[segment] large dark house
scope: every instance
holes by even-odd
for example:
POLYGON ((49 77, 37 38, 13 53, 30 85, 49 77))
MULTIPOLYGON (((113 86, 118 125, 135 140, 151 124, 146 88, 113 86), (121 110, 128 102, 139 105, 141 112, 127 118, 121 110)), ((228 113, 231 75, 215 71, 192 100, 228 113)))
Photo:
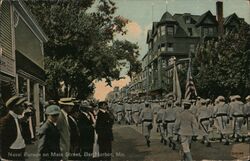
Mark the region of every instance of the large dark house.
MULTIPOLYGON (((216 4, 217 16, 213 15, 210 11, 208 11, 201 15, 193 15, 189 13, 171 15, 169 12, 165 12, 162 16, 159 22, 153 22, 151 30, 148 30, 146 43, 148 44, 148 51, 145 55, 142 60, 142 65, 143 71, 141 80, 134 82, 132 82, 131 86, 136 86, 139 82, 143 86, 137 86, 143 89, 133 89, 136 91, 142 91, 139 95, 145 95, 147 94, 153 97, 160 97, 168 93, 167 88, 170 84, 172 77, 171 66, 173 62, 171 58, 175 57, 177 61, 183 58, 188 58, 190 53, 195 52, 196 47, 198 43, 212 39, 216 39, 221 36, 230 32, 236 31, 239 29, 241 22, 244 22, 244 19, 239 17, 234 13, 227 17, 223 18, 223 3, 219 1, 216 4)), ((181 63, 177 66, 181 69, 181 63)))

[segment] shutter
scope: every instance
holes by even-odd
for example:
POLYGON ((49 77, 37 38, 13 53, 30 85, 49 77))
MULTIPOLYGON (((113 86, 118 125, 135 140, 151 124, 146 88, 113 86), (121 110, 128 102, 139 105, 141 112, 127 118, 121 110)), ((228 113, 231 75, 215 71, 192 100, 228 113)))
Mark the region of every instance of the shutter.
POLYGON ((10 6, 10 5, 9 1, 6 1, 4 0, 2 4, 1 11, 1 16, 0 14, 1 21, 0 25, 1 39, 1 43, 3 50, 3 55, 5 55, 7 57, 12 59, 12 41, 11 24, 10 6))

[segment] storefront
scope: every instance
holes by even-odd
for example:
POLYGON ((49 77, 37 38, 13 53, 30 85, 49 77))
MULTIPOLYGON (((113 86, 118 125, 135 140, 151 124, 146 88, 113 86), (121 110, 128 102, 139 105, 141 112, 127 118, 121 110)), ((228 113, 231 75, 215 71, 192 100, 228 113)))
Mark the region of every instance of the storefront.
POLYGON ((43 69, 42 69, 18 51, 16 51, 16 66, 17 74, 16 72, 17 88, 17 92, 21 95, 23 95, 27 97, 29 102, 32 102, 36 110, 36 114, 37 118, 36 121, 39 123, 43 121, 44 121, 44 117, 45 87, 45 73, 43 69))
POLYGON ((0 101, 5 103, 11 96, 16 95, 22 95, 27 97, 28 101, 32 103, 35 109, 36 113, 36 119, 37 127, 44 118, 45 87, 44 55, 43 44, 48 41, 46 36, 34 18, 25 4, 22 0, 15 1, 11 1, 5 0, 0 8, 0 37, 1 35, 0 42, 0 62, 0 101))

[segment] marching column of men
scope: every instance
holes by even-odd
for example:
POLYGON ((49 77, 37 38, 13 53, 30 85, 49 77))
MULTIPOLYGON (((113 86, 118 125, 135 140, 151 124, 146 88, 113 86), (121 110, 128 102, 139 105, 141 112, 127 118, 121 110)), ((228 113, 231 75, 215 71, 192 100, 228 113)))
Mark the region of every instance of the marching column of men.
MULTIPOLYGON (((112 143, 113 137, 112 128, 114 121, 114 115, 109 111, 107 102, 99 102, 98 106, 99 109, 94 108, 88 101, 79 101, 72 98, 62 98, 57 103, 54 101, 50 101, 45 110, 46 117, 47 119, 39 129, 37 134, 39 139, 38 144, 38 153, 41 161, 57 161, 77 160, 85 161, 98 160, 107 161, 111 160, 112 152, 112 143)), ((21 123, 24 117, 26 98, 21 96, 13 96, 6 102, 6 106, 8 113, 0 119, 0 159, 4 161, 10 160, 17 161, 24 161, 26 157, 25 154, 25 149, 27 142, 25 142, 25 138, 29 129, 30 128, 23 129, 21 123)), ((24 119, 26 121, 28 117, 24 119)))
POLYGON ((137 100, 132 103, 125 103, 128 102, 132 102, 131 100, 125 101, 113 102, 114 110, 116 115, 116 119, 120 125, 123 120, 128 121, 128 114, 126 110, 132 108, 132 120, 130 120, 129 124, 135 123, 136 127, 141 121, 142 125, 142 132, 145 138, 147 147, 150 147, 150 135, 155 121, 157 125, 156 128, 160 135, 160 142, 174 149, 180 145, 184 153, 183 159, 188 160, 192 160, 190 149, 191 142, 201 138, 201 144, 206 144, 207 147, 212 147, 211 143, 217 139, 227 145, 241 141, 241 142, 248 141, 250 144, 250 96, 245 97, 246 103, 240 102, 241 98, 238 94, 234 96, 230 96, 230 102, 226 104, 226 99, 222 96, 218 96, 213 103, 211 99, 204 99, 198 96, 196 100, 182 100, 182 103, 174 100, 172 96, 167 99, 161 100, 153 100, 143 101, 137 100), (242 127, 246 124, 247 130, 247 135, 242 133, 242 127), (138 122, 136 116, 140 116, 138 122), (218 139, 216 134, 219 134, 218 139), (124 114, 127 116, 124 118, 124 114), (215 128, 218 131, 214 131, 215 128))

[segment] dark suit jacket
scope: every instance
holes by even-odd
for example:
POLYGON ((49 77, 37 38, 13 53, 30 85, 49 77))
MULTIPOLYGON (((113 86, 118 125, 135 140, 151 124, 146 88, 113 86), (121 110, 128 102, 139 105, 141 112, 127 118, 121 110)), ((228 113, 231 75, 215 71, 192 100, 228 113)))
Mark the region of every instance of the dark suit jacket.
POLYGON ((80 152, 79 141, 79 129, 78 129, 76 120, 71 116, 72 117, 68 117, 69 124, 70 130, 70 152, 72 153, 76 153, 80 152))
POLYGON ((89 120, 88 118, 84 113, 80 113, 80 115, 78 121, 78 126, 80 133, 80 141, 79 139, 80 143, 81 149, 91 149, 93 148, 94 140, 94 136, 95 132, 94 134, 93 120, 90 118, 89 120))
POLYGON ((67 153, 71 152, 70 151, 70 128, 63 113, 61 112, 63 111, 61 111, 58 118, 57 123, 57 127, 60 133, 60 149, 64 156, 63 155, 63 160, 68 160, 67 153))
POLYGON ((98 144, 102 144, 104 141, 104 143, 108 141, 112 141, 113 139, 112 127, 114 122, 114 121, 111 115, 107 112, 105 112, 105 113, 100 110, 97 115, 96 126, 96 131, 98 135, 98 144))
POLYGON ((10 146, 13 144, 17 137, 17 127, 15 121, 15 120, 12 115, 8 114, 6 116, 1 119, 0 123, 1 135, 0 137, 1 141, 0 140, 1 146, 1 156, 6 159, 9 159, 8 152, 10 152, 10 146))
POLYGON ((39 132, 39 141, 38 148, 40 155, 41 153, 41 157, 40 159, 41 161, 50 160, 56 161, 61 159, 62 157, 62 155, 60 149, 60 135, 59 131, 56 126, 52 123, 48 121, 46 121, 40 129, 39 132), (52 155, 55 154, 57 155, 52 155))

